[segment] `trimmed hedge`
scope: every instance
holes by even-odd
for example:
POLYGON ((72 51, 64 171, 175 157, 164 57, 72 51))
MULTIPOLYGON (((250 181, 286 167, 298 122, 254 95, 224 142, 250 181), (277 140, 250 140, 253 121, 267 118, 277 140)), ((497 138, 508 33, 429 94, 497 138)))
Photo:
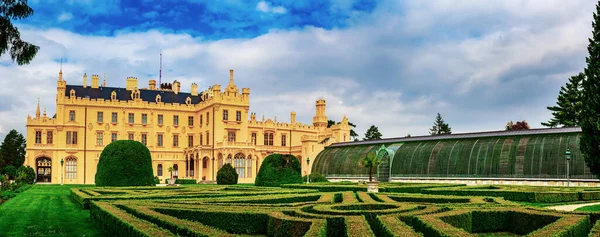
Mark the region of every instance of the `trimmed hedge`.
POLYGON ((100 156, 95 177, 96 186, 155 186, 155 182, 153 172, 151 155, 147 147, 138 141, 126 140, 118 140, 107 145, 102 152, 100 156))
POLYGON ((228 163, 226 163, 218 170, 216 180, 217 178, 217 184, 223 184, 227 185, 232 184, 237 184, 238 182, 238 175, 235 169, 228 163))
POLYGON ((197 181, 194 179, 176 179, 175 183, 178 184, 197 184, 197 181))
POLYGON ((151 223, 139 219, 127 213, 108 203, 100 203, 92 202, 90 205, 90 217, 95 221, 106 227, 105 229, 113 236, 129 236, 136 237, 159 236, 157 237, 166 236, 172 236, 172 234, 166 230, 162 229, 151 223))
POLYGON ((261 186, 278 187, 283 184, 296 184, 302 183, 301 173, 301 169, 299 161, 295 156, 291 155, 271 154, 265 158, 256 177, 255 182, 255 186, 261 186))

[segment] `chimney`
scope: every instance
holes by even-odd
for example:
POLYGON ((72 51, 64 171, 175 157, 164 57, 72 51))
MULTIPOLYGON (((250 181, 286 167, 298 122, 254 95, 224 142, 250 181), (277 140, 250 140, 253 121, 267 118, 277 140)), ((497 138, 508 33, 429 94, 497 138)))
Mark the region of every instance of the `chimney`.
POLYGON ((180 92, 180 81, 179 83, 176 79, 173 84, 173 91, 176 95, 177 94, 180 92))
POLYGON ((194 96, 198 96, 198 87, 196 83, 192 83, 191 88, 191 95, 194 96))
POLYGON ((83 88, 86 88, 87 86, 87 77, 86 73, 84 73, 83 80, 83 88))
POLYGON ((133 90, 138 87, 138 79, 134 77, 127 77, 126 82, 126 90, 133 90))
POLYGON ((149 80, 149 90, 156 90, 156 80, 149 80))
POLYGON ((296 112, 291 112, 291 123, 293 126, 296 122, 296 112))
POLYGON ((97 75, 92 75, 92 83, 91 88, 98 88, 99 86, 99 76, 97 75))

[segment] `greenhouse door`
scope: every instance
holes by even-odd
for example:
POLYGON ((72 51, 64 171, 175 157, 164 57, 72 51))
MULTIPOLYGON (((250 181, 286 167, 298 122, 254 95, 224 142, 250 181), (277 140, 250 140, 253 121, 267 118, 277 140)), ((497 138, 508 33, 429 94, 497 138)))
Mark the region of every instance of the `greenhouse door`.
POLYGON ((381 163, 378 167, 378 173, 377 180, 380 182, 389 182, 390 166, 390 160, 389 156, 386 151, 381 158, 381 163))

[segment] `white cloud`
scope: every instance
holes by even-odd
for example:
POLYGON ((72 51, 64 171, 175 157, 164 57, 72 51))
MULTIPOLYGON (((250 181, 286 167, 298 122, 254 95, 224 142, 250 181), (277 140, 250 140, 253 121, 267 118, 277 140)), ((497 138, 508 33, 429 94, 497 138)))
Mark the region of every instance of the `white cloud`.
POLYGON ((271 6, 271 4, 265 1, 261 1, 257 3, 256 8, 258 10, 265 13, 286 14, 287 10, 285 7, 281 6, 271 6))
POLYGON ((63 22, 71 20, 73 17, 72 13, 68 12, 64 12, 59 15, 57 20, 60 22, 63 22))
MULTIPOLYGON (((43 30, 19 25, 23 38, 40 46, 41 50, 32 63, 26 66, 6 65, 7 56, 0 57, 0 74, 7 83, 0 87, 0 126, 7 131, 13 128, 23 132, 27 114, 34 115, 38 96, 51 117, 54 113, 57 75, 61 56, 66 59, 62 69, 68 84, 82 84, 82 73, 103 75, 106 71, 108 86, 124 86, 126 76, 137 76, 141 87, 146 86, 149 79, 158 79, 158 51, 163 48, 163 82, 182 81, 182 91, 189 91, 193 81, 203 90, 214 84, 226 85, 228 81, 228 69, 233 68, 238 88, 251 87, 251 112, 256 112, 258 116, 277 117, 279 121, 289 121, 290 111, 296 111, 300 122, 310 123, 315 113, 315 100, 322 96, 327 100, 327 115, 338 122, 345 115, 357 126, 356 131, 361 137, 370 125, 377 125, 385 137, 427 134, 438 111, 455 133, 500 129, 509 121, 527 120, 532 127, 540 127, 539 123, 551 117, 545 107, 554 104, 561 85, 585 65, 587 39, 590 35, 593 3, 571 1, 567 4, 537 4, 492 1, 472 6, 458 0, 452 10, 424 1, 401 3, 406 15, 395 14, 398 2, 383 3, 370 16, 354 21, 359 23, 343 29, 326 29, 311 27, 294 30, 273 30, 256 38, 208 41, 185 34, 162 33, 154 30, 136 33, 121 32, 111 36, 88 36, 58 29, 43 30), (426 14, 431 22, 414 27, 426 14)), ((257 9, 273 11, 274 7, 265 2, 257 4, 257 9)))

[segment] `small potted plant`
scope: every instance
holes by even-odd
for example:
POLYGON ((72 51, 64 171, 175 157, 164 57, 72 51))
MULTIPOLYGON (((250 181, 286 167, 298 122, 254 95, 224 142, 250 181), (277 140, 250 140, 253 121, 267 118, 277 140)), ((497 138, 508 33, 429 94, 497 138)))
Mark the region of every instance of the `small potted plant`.
POLYGON ((362 164, 366 167, 369 168, 369 181, 367 184, 367 192, 378 192, 378 183, 377 181, 373 181, 372 176, 374 167, 378 167, 381 163, 381 162, 373 152, 371 152, 367 154, 367 156, 362 160, 362 164))
POLYGON ((175 184, 175 179, 173 177, 173 173, 174 169, 172 166, 168 168, 168 170, 170 173, 170 177, 171 178, 167 179, 168 183, 168 186, 174 186, 175 184))

